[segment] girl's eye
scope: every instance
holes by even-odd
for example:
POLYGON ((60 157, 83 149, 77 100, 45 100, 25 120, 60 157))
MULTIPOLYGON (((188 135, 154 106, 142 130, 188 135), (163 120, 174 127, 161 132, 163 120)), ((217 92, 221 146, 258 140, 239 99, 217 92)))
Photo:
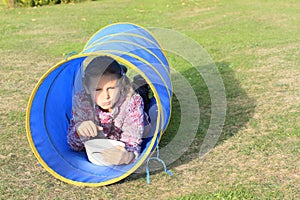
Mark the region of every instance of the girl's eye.
MULTIPOLYGON (((112 91, 117 88, 115 87, 109 87, 105 90, 109 90, 112 91)), ((102 92, 104 90, 101 88, 96 88, 95 91, 98 92, 102 92)))

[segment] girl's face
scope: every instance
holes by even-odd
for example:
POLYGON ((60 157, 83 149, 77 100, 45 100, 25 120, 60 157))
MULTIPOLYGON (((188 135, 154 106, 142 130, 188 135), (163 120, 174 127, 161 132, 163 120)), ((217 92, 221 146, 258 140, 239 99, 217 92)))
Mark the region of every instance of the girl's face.
POLYGON ((88 89, 89 92, 94 102, 103 109, 108 111, 111 112, 113 108, 118 101, 120 96, 120 93, 119 82, 116 76, 112 75, 103 75, 100 79, 96 78, 92 78, 91 82, 93 83, 88 89))

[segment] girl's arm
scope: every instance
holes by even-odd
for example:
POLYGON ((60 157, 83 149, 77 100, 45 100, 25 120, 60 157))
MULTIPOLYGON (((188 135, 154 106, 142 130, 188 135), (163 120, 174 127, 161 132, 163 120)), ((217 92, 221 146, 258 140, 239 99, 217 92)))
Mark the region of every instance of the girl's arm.
POLYGON ((82 122, 90 120, 93 120, 93 116, 94 116, 93 112, 93 108, 90 102, 89 97, 84 91, 75 94, 73 98, 72 115, 72 119, 71 119, 69 127, 68 126, 67 141, 68 143, 71 148, 72 149, 76 151, 80 151, 84 149, 84 145, 83 142, 89 139, 86 137, 79 136, 77 132, 77 128, 82 122))
POLYGON ((139 155, 141 150, 142 137, 144 130, 144 105, 143 100, 141 96, 137 94, 134 94, 131 98, 129 103, 124 121, 122 128, 122 133, 120 141, 124 142, 125 144, 125 149, 129 152, 133 152, 135 156, 135 160, 139 155))

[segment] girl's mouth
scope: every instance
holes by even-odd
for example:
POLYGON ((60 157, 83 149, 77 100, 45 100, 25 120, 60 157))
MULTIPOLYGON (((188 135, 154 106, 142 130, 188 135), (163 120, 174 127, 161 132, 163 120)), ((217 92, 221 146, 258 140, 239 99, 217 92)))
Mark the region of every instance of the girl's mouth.
POLYGON ((110 105, 111 102, 103 102, 103 105, 106 106, 110 105))

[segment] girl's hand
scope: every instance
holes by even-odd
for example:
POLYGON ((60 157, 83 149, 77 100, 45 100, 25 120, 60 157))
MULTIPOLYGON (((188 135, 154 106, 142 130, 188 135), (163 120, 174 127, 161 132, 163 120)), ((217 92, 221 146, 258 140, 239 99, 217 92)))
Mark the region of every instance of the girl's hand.
POLYGON ((131 163, 135 156, 133 152, 128 152, 124 147, 120 146, 115 146, 108 149, 102 151, 101 153, 105 161, 114 165, 118 165, 127 164, 131 163))
POLYGON ((78 126, 76 130, 77 132, 80 136, 89 137, 93 137, 97 136, 99 130, 103 130, 103 128, 99 126, 96 125, 93 121, 89 120, 90 121, 84 121, 78 126))

